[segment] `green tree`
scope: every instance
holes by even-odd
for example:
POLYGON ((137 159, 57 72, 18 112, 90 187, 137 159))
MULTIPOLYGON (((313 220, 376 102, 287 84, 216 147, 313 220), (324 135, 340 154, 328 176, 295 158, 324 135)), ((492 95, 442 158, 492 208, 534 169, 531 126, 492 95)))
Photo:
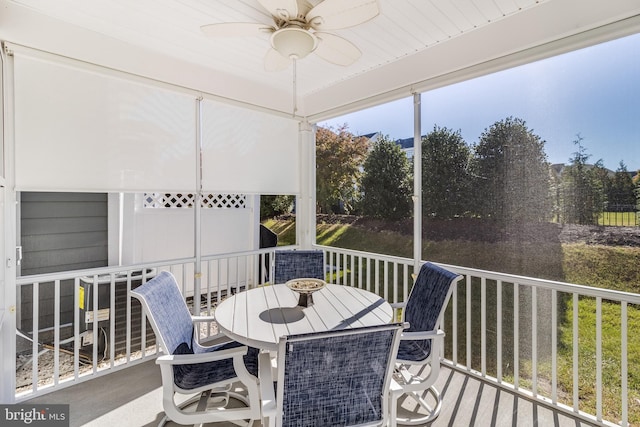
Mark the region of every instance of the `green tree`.
POLYGON ((635 186, 633 182, 632 177, 628 171, 627 167, 623 161, 620 161, 619 166, 610 181, 607 191, 608 210, 627 211, 632 210, 636 200, 635 191, 635 186))
POLYGON ((586 152, 586 148, 582 145, 583 137, 578 134, 574 143, 577 149, 563 173, 563 217, 563 222, 582 224, 596 224, 603 207, 603 190, 602 177, 605 172, 600 159, 594 166, 586 163, 591 156, 586 152))
POLYGON ((411 213, 412 205, 412 183, 410 163, 400 146, 385 136, 374 143, 364 163, 364 173, 362 179, 362 208, 363 214, 371 217, 395 220, 408 217, 411 213))
POLYGON ((550 192, 552 200, 551 204, 552 206, 551 217, 551 221, 556 222, 561 222, 563 213, 563 189, 562 172, 564 168, 564 164, 550 165, 550 192))
POLYGON ((470 155, 470 149, 462 138, 460 132, 434 126, 434 130, 422 138, 422 211, 423 217, 451 218, 465 214, 471 209, 470 196, 471 182, 467 173, 467 168, 470 155))
POLYGON ((261 195, 260 200, 260 219, 261 221, 265 219, 272 218, 276 216, 291 212, 295 201, 295 196, 291 195, 261 195))
POLYGON ((367 153, 368 143, 366 138, 355 136, 349 132, 346 123, 337 129, 318 127, 316 134, 316 201, 321 213, 336 213, 343 212, 350 213, 354 208, 357 202, 358 190, 362 166, 367 153))
POLYGON ((545 141, 528 128, 522 119, 509 117, 492 125, 489 129, 484 131, 476 147, 473 167, 475 203, 478 214, 485 218, 492 218, 504 223, 535 222, 547 221, 551 216, 549 166, 544 148, 545 141))

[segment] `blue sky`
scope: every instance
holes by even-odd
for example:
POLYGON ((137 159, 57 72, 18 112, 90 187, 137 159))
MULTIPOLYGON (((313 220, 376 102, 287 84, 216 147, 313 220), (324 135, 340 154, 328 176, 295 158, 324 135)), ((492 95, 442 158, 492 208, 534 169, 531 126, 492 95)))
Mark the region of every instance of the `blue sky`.
MULTIPOLYGON (((477 143, 480 135, 494 123, 511 116, 525 120, 529 129, 546 141, 545 150, 551 163, 568 163, 577 148, 573 142, 579 133, 591 163, 601 159, 607 168, 616 170, 622 159, 630 172, 640 169, 640 33, 624 38, 428 92, 422 94, 422 123, 423 135, 433 129, 434 124, 454 130, 459 130, 468 145, 477 143)), ((336 118, 319 125, 336 127, 346 123, 351 132, 358 135, 379 131, 395 139, 411 137, 413 133, 413 99, 407 98, 398 101, 336 118)))

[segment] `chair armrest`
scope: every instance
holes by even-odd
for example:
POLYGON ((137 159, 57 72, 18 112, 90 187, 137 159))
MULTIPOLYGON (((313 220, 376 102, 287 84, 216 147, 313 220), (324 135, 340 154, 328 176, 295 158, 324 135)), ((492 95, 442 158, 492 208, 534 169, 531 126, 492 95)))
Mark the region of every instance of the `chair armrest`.
POLYGON ((271 417, 275 416, 277 409, 272 371, 271 357, 269 352, 264 352, 259 354, 259 372, 258 372, 261 397, 262 412, 264 417, 271 417))
POLYGON ((212 335, 201 338, 193 337, 198 339, 198 345, 203 348, 206 348, 223 344, 233 342, 234 340, 225 334, 220 332, 215 335, 212 335))
POLYGON ((445 332, 441 330, 434 331, 424 331, 406 332, 402 332, 401 335, 400 340, 417 340, 432 339, 445 336, 445 332))
POLYGON ((216 320, 215 317, 216 316, 191 316, 192 320, 193 323, 206 322, 212 322, 216 320))
POLYGON ((390 390, 391 395, 395 395, 398 396, 404 394, 404 391, 401 385, 393 378, 391 378, 390 383, 389 392, 390 390))
MULTIPOLYGON (((191 316, 192 322, 194 326, 194 334, 193 338, 201 345, 201 339, 199 335, 199 330, 198 323, 210 323, 216 320, 214 316, 191 316)), ((206 341, 213 341, 223 337, 229 338, 225 334, 220 332, 215 335, 206 337, 206 341)), ((229 342, 232 339, 228 339, 229 342)))
POLYGON ((206 353, 192 354, 168 355, 162 355, 156 359, 156 364, 161 365, 174 365, 195 364, 204 363, 221 360, 232 358, 235 356, 242 356, 246 354, 248 350, 248 346, 243 346, 239 347, 206 353))

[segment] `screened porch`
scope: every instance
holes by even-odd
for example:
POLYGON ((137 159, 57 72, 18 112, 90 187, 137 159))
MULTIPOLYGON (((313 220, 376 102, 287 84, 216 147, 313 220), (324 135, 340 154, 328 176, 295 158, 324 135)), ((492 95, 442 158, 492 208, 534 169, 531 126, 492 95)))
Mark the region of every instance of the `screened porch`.
MULTIPOLYGON (((130 290, 164 270, 173 272, 193 313, 213 313, 217 303, 229 295, 266 284, 273 248, 260 248, 259 205, 263 195, 288 195, 296 197, 295 248, 324 250, 331 283, 367 289, 393 303, 407 300, 414 271, 426 260, 422 249, 421 95, 431 90, 640 32, 640 6, 636 0, 469 1, 452 3, 379 1, 380 16, 358 27, 336 31, 362 50, 362 60, 340 67, 313 55, 275 73, 264 70, 265 45, 250 38, 211 41, 199 29, 207 24, 245 21, 271 23, 273 15, 261 9, 262 1, 143 1, 134 6, 123 0, 109 2, 0 0, 2 83, 1 245, 0 340, 0 403, 9 404, 27 402, 71 403, 72 425, 106 425, 135 410, 142 426, 155 422, 160 413, 155 339, 142 312, 129 297, 130 290), (413 256, 399 257, 316 244, 316 125, 322 121, 399 99, 409 100, 415 106, 408 130, 414 137, 413 256), (36 242, 51 250, 66 243, 64 260, 21 253, 27 230, 46 226, 46 238, 36 242), (46 216, 34 223, 34 211, 59 215, 55 223, 46 216), (119 394, 135 376, 140 386, 119 394), (97 258, 81 242, 99 245, 97 258), (38 196, 36 209, 27 204, 38 196)), ((572 424, 633 425, 640 420, 638 393, 630 384, 630 349, 637 347, 628 323, 637 316, 640 295, 453 265, 446 266, 465 277, 454 291, 443 325, 447 335, 439 381, 446 405, 435 425, 471 424, 490 425, 572 424), (586 303, 596 312, 589 339, 580 336, 579 307, 586 303), (614 355, 603 350, 612 338, 616 341, 614 355)), ((203 336, 215 333, 213 323, 203 336)))

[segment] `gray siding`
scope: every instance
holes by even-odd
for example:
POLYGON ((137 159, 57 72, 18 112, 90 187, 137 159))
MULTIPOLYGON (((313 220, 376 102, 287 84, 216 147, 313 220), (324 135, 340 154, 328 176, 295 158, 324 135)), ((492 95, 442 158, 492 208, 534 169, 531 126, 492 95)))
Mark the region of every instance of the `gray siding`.
MULTIPOLYGON (((58 193, 26 192, 21 194, 20 217, 21 228, 20 232, 23 255, 21 270, 22 276, 105 266, 108 265, 108 209, 107 194, 89 193, 58 193)), ((54 291, 52 283, 41 283, 39 289, 39 330, 53 326, 53 295, 54 291)), ((21 306, 20 327, 25 332, 31 332, 33 306, 31 285, 20 289, 21 306)), ((61 283, 61 324, 71 323, 73 319, 73 283, 61 283)))
POLYGON ((21 275, 28 275, 95 267, 106 266, 108 262, 107 210, 108 206, 106 194, 83 193, 50 193, 30 192, 21 194, 21 242, 23 249, 23 258, 21 268, 21 275))

